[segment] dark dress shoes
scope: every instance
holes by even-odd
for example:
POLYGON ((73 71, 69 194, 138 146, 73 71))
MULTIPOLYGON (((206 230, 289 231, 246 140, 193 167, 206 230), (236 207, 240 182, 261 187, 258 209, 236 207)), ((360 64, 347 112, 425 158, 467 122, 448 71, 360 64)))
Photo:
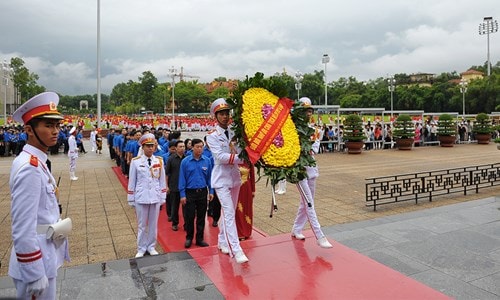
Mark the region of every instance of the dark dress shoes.
POLYGON ((185 245, 184 244, 185 248, 190 248, 192 244, 192 240, 186 240, 185 245))
POLYGON ((195 245, 202 247, 207 247, 210 245, 204 241, 199 241, 195 243, 197 244, 195 245))

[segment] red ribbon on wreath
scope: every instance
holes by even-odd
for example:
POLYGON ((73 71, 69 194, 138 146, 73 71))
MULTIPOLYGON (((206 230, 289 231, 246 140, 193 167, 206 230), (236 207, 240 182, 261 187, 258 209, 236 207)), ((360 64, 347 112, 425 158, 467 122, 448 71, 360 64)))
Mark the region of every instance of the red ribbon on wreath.
POLYGON ((274 108, 271 114, 267 117, 253 136, 249 141, 246 149, 249 158, 252 164, 255 164, 268 149, 276 136, 280 131, 284 124, 289 114, 294 102, 288 98, 280 98, 274 108))

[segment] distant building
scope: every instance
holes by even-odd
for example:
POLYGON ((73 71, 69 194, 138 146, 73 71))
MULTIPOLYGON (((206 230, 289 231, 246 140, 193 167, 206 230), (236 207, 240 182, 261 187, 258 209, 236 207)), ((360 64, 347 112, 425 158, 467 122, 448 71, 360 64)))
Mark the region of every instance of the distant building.
POLYGON ((1 117, 5 116, 4 106, 8 115, 12 115, 19 105, 15 106, 16 100, 16 94, 13 80, 12 79, 12 74, 7 71, 3 68, 0 63, 0 100, 1 106, 0 104, 1 117))
POLYGON ((472 80, 479 79, 483 79, 484 77, 484 73, 476 70, 470 69, 466 71, 461 73, 461 79, 465 80, 465 81, 469 82, 472 80))
POLYGON ((220 87, 224 87, 228 89, 231 93, 235 90, 238 85, 238 80, 217 81, 215 81, 215 80, 210 83, 204 85, 204 86, 208 93, 210 93, 214 91, 216 89, 220 87))
POLYGON ((412 74, 408 77, 410 77, 410 85, 416 85, 420 86, 431 87, 433 83, 435 75, 436 74, 428 73, 415 73, 417 74, 412 74))

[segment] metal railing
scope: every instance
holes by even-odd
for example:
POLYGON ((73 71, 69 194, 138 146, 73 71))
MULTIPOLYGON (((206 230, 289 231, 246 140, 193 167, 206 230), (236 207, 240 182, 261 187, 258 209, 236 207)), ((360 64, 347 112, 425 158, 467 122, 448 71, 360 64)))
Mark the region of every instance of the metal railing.
POLYGON ((478 193, 480 189, 496 186, 500 185, 500 163, 466 167, 397 175, 366 178, 366 207, 372 207, 375 212, 377 206, 387 204, 408 201, 415 201, 415 205, 421 200, 428 200, 430 202, 437 196, 463 192, 464 195, 471 191, 478 193))

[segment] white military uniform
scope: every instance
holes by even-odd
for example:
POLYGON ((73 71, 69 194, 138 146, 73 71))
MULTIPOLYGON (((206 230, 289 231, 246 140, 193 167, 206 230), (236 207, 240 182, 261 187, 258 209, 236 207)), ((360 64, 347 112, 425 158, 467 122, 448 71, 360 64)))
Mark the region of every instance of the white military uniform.
POLYGON ((49 279, 49 286, 38 299, 55 299, 57 270, 65 260, 69 261, 68 244, 66 238, 56 245, 52 240, 46 238, 46 231, 41 228, 45 225, 55 224, 60 218, 58 203, 56 196, 56 181, 46 166, 47 154, 32 146, 27 144, 13 162, 11 171, 9 184, 12 195, 12 201, 11 210, 13 247, 11 254, 8 274, 14 279, 18 293, 17 297, 27 297, 31 299, 31 295, 25 295, 26 285, 45 276, 49 279))
MULTIPOLYGON (((319 171, 317 166, 312 167, 306 167, 307 177, 296 184, 299 185, 307 199, 306 199, 301 195, 301 199, 297 213, 292 230, 292 234, 301 233, 305 225, 308 220, 317 240, 325 237, 325 236, 321 229, 315 210, 314 203, 316 179, 319 175, 319 171), (308 201, 311 205, 311 207, 308 206, 308 201)), ((318 154, 320 145, 319 138, 319 134, 318 130, 312 123, 308 126, 314 129, 314 133, 311 139, 313 152, 318 154)))
MULTIPOLYGON (((237 231, 235 220, 235 215, 241 182, 241 177, 238 165, 245 162, 238 158, 237 154, 231 152, 230 140, 234 137, 234 132, 228 128, 229 139, 225 134, 225 129, 217 125, 213 132, 209 133, 207 137, 207 143, 213 155, 214 161, 214 167, 212 173, 211 184, 218 196, 223 210, 223 218, 219 228, 218 242, 220 246, 229 247, 233 254, 242 251, 239 241, 237 231)), ((234 152, 239 152, 236 147, 234 152)))
POLYGON ((92 130, 90 133, 90 137, 91 145, 92 146, 91 151, 93 152, 97 150, 96 139, 96 130, 92 130))
POLYGON ((155 248, 157 236, 157 226, 160 206, 164 203, 166 198, 166 180, 163 160, 161 157, 151 156, 151 166, 149 166, 148 157, 143 154, 132 159, 130 166, 128 188, 128 201, 130 205, 135 206, 138 224, 138 252, 144 253, 155 248))
POLYGON ((76 161, 78 157, 78 150, 75 135, 71 133, 68 139, 68 143, 69 149, 68 148, 69 165, 69 169, 71 180, 76 180, 77 178, 74 173, 75 173, 76 169, 76 161))

